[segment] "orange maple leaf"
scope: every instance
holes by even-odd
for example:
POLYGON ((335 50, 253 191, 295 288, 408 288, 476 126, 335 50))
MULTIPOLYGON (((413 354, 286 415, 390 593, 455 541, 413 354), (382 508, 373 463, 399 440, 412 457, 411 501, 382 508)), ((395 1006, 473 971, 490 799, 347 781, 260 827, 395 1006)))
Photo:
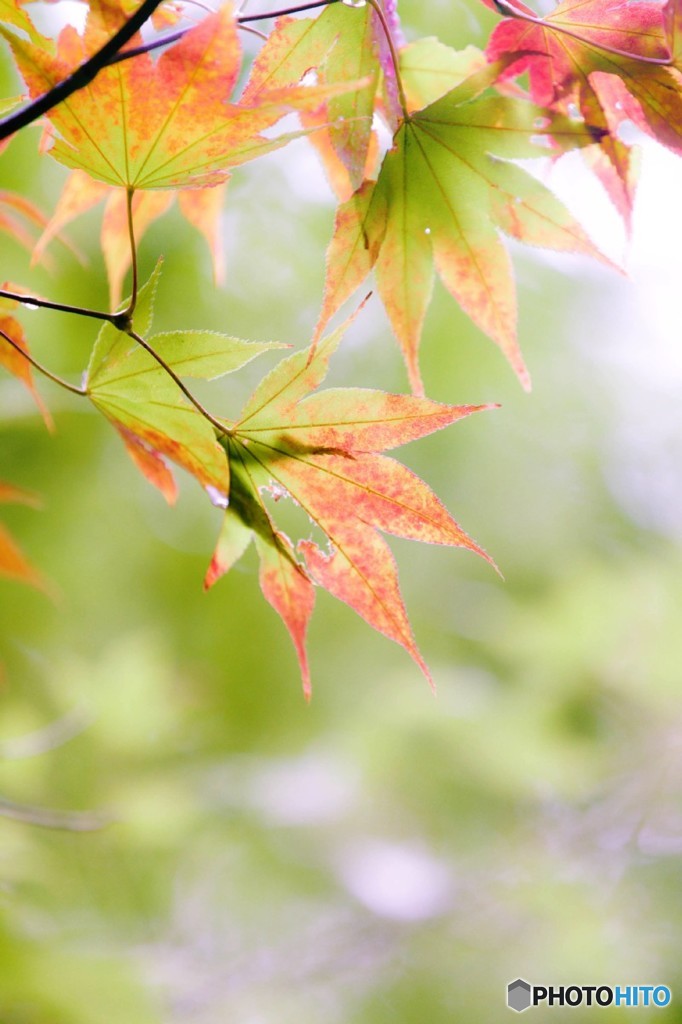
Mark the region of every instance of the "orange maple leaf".
POLYGON ((208 587, 229 569, 254 538, 261 561, 260 581, 263 592, 285 623, 297 651, 306 697, 311 695, 305 637, 314 602, 314 582, 350 606, 374 628, 405 648, 430 682, 430 673, 417 647, 400 592, 395 559, 379 531, 419 541, 467 548, 488 558, 484 551, 463 531, 429 487, 406 467, 380 453, 442 428, 487 406, 450 406, 420 398, 363 389, 333 389, 310 395, 325 378, 329 361, 345 330, 345 324, 319 343, 315 351, 304 350, 282 361, 256 388, 237 421, 221 441, 229 457, 231 479, 229 501, 223 528, 206 579, 208 587), (307 537, 295 547, 274 522, 262 496, 269 492, 277 498, 289 494, 327 538, 327 551, 307 537))
MULTIPOLYGON (((328 97, 355 90, 360 83, 354 81, 326 86, 293 85, 260 93, 255 102, 228 102, 241 70, 241 51, 232 7, 229 3, 197 24, 155 62, 148 52, 102 69, 88 87, 79 90, 48 113, 57 135, 50 154, 68 166, 81 169, 104 183, 129 189, 194 188, 225 183, 232 167, 280 147, 302 131, 268 138, 260 133, 273 127, 288 111, 315 109, 328 97)), ((80 37, 72 26, 63 30, 56 55, 0 25, 0 32, 8 39, 32 98, 43 94, 65 78, 126 21, 125 12, 115 0, 91 0, 84 36, 80 37)), ((139 37, 130 46, 140 45, 139 37)))

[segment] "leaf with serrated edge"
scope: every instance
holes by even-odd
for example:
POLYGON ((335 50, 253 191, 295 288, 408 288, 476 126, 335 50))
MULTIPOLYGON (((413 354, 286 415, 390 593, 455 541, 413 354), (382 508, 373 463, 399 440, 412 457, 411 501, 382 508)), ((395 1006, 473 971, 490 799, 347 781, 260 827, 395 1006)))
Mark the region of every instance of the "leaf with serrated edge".
MULTIPOLYGON (((96 386, 101 375, 105 379, 110 376, 119 359, 124 359, 135 344, 130 337, 114 328, 111 324, 105 324, 100 331, 92 351, 86 373, 86 381, 89 386, 96 386)), ((162 268, 162 259, 159 259, 149 279, 139 288, 133 320, 134 327, 138 334, 145 336, 151 328, 155 297, 162 268)))
POLYGON ((379 291, 404 356, 413 392, 424 394, 418 364, 419 343, 432 288, 434 266, 449 291, 475 323, 499 345, 526 389, 531 384, 516 338, 516 300, 510 261, 499 232, 560 251, 582 252, 609 264, 560 202, 537 179, 508 161, 547 154, 537 139, 578 146, 595 141, 590 128, 528 103, 485 92, 500 70, 492 67, 475 74, 443 97, 410 117, 399 129, 375 184, 366 184, 339 209, 327 259, 325 297, 315 336, 321 333, 329 319, 374 266, 379 291))
POLYGON ((303 122, 309 127, 330 125, 311 137, 322 158, 331 180, 344 190, 349 186, 351 191, 361 184, 367 163, 379 78, 377 31, 380 27, 370 5, 363 10, 351 11, 342 4, 328 6, 314 19, 280 18, 256 59, 242 98, 246 102, 252 102, 266 90, 294 84, 307 72, 315 69, 320 84, 339 85, 352 78, 365 82, 359 89, 332 97, 320 109, 306 114, 303 122), (336 161, 346 170, 347 184, 339 176, 336 161))
POLYGON ((25 33, 34 42, 42 46, 48 46, 49 42, 35 27, 25 10, 14 0, 0 0, 0 23, 9 24, 25 33))
POLYGON ((31 394, 42 416, 48 430, 52 430, 54 426, 51 415, 35 385, 31 365, 27 358, 21 355, 22 352, 28 354, 29 346, 22 326, 14 317, 2 315, 4 300, 0 300, 0 365, 21 381, 31 394), (3 334, 12 340, 19 350, 8 343, 3 334))
POLYGON ((496 27, 486 48, 489 60, 518 56, 505 73, 515 75, 528 71, 532 100, 562 113, 579 112, 586 122, 607 130, 598 141, 600 152, 596 159, 591 148, 584 153, 630 231, 636 179, 636 163, 617 135, 622 123, 629 120, 677 153, 682 153, 682 88, 679 22, 679 0, 671 0, 665 5, 644 2, 614 3, 609 0, 563 0, 546 18, 530 23, 521 19, 505 19, 496 27))
POLYGON ((297 562, 290 540, 277 529, 263 503, 257 486, 251 475, 260 469, 248 451, 230 439, 226 444, 231 466, 230 498, 223 525, 204 583, 206 588, 211 586, 234 565, 254 538, 260 561, 260 583, 263 594, 285 623, 297 652, 305 695, 308 700, 311 692, 310 675, 305 641, 308 625, 314 604, 314 589, 302 566, 297 562))
POLYGON ((489 558, 458 525, 432 491, 412 471, 380 453, 437 430, 487 406, 448 406, 421 397, 394 395, 366 389, 332 389, 311 394, 324 381, 331 358, 347 328, 345 323, 313 348, 290 355, 263 379, 244 407, 227 440, 231 471, 230 507, 207 578, 212 583, 245 549, 244 535, 232 532, 235 520, 258 535, 262 585, 266 596, 284 619, 295 642, 307 690, 304 638, 312 604, 305 573, 351 607, 372 626, 404 647, 431 682, 430 674, 415 642, 400 593, 396 566, 389 548, 378 531, 424 542, 463 547, 489 558), (330 547, 325 553, 311 539, 303 538, 296 549, 305 559, 305 569, 297 564, 289 541, 280 534, 280 543, 272 543, 273 525, 260 493, 269 489, 290 495, 327 537, 330 547))
MULTIPOLYGON (((147 338, 148 342, 161 357, 179 376, 211 380, 240 369, 258 355, 270 350, 286 348, 285 344, 277 342, 251 342, 212 331, 189 330, 159 333, 147 338)), ((129 342, 123 364, 117 363, 98 375, 98 386, 102 386, 105 380, 144 382, 144 387, 153 387, 157 381, 162 384, 169 379, 161 365, 150 357, 149 353, 134 343, 129 342)))
MULTIPOLYGON (((26 558, 14 539, 4 525, 0 522, 0 577, 28 584, 48 594, 54 594, 54 589, 43 576, 26 558)), ((36 508, 41 504, 35 495, 13 485, 0 481, 0 503, 17 503, 36 508)))
MULTIPOLYGON (((80 89, 47 115, 59 134, 50 154, 70 167, 79 168, 110 185, 144 189, 214 186, 227 180, 231 168, 277 148, 306 131, 271 138, 261 135, 290 111, 315 109, 332 97, 361 88, 364 83, 352 80, 330 85, 285 87, 261 93, 253 105, 227 103, 241 68, 241 53, 232 6, 228 4, 209 15, 155 60, 148 54, 102 69, 87 89, 80 89)), ((33 96, 42 95, 70 74, 77 59, 78 45, 70 31, 57 57, 0 25, 0 31, 10 43, 18 66, 33 96)), ((110 34, 126 20, 126 13, 108 0, 92 0, 81 51, 86 54, 102 44, 102 22, 110 34)))
MULTIPOLYGON (((116 427, 136 465, 170 502, 175 501, 175 484, 164 459, 168 458, 188 470, 220 505, 227 500, 229 489, 229 469, 224 449, 217 442, 215 429, 187 399, 160 363, 132 337, 107 323, 102 328, 93 351, 86 378, 87 392, 92 402, 116 427)), ((252 343, 215 332, 201 331, 177 331, 153 335, 147 342, 167 365, 179 376, 213 379, 240 368, 256 356, 271 349, 286 347, 276 342, 252 343)), ((160 262, 150 278, 139 291, 133 321, 140 335, 146 334, 151 326, 154 296, 161 269, 160 262)))
POLYGON ((417 40, 402 49, 399 54, 401 74, 410 112, 421 108, 435 101, 458 85, 473 73, 485 67, 486 63, 485 55, 477 47, 468 46, 463 50, 457 51, 447 46, 434 37, 426 37, 417 40))

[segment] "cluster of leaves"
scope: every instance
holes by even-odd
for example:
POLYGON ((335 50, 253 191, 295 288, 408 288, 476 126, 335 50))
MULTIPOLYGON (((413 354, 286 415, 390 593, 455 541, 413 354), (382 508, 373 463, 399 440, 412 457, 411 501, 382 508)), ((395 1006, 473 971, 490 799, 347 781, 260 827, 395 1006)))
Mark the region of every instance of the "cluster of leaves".
MULTIPOLYGON (((30 364, 90 402, 115 426, 138 469, 173 503, 177 492, 169 462, 190 471, 225 516, 206 582, 209 586, 230 568, 254 539, 260 559, 262 592, 284 621, 297 649, 306 694, 311 687, 304 641, 317 583, 348 604, 371 625, 404 647, 428 677, 400 596, 395 564, 381 532, 485 553, 464 533, 424 482, 381 453, 455 422, 482 407, 444 405, 424 398, 418 352, 435 273, 472 320, 498 344, 526 389, 531 383, 516 337, 516 303, 512 268, 501 235, 556 250, 583 253, 608 263, 566 208, 537 178, 513 161, 580 150, 629 227, 636 182, 636 153, 620 136, 628 119, 679 153, 682 142, 681 1, 616 3, 611 0, 566 0, 544 19, 516 0, 489 0, 503 18, 484 53, 471 46, 456 52, 430 37, 405 44, 393 2, 327 2, 320 14, 302 17, 279 12, 236 97, 243 70, 238 30, 252 18, 236 14, 229 3, 187 27, 183 5, 121 0, 90 0, 83 34, 68 25, 54 42, 40 33, 19 0, 2 0, 0 30, 29 93, 25 108, 10 98, 0 106, 0 146, 23 124, 48 114, 42 148, 72 171, 49 220, 19 195, 0 192, 0 229, 32 245, 22 218, 43 231, 35 246, 36 259, 76 215, 105 200, 102 234, 113 312, 69 307, 8 284, 0 292, 0 363, 33 391, 49 426, 52 422, 34 387, 30 364), (182 214, 208 239, 218 283, 224 274, 218 216, 231 170, 304 135, 314 144, 339 200, 319 319, 308 348, 287 357, 263 379, 236 419, 214 413, 197 400, 186 380, 218 378, 277 346, 194 329, 149 335, 160 264, 144 287, 138 286, 136 245, 145 229, 177 199, 182 214), (353 388, 318 391, 345 327, 324 336, 330 322, 372 272, 406 365, 412 396, 353 388), (28 302, 102 321, 82 387, 58 379, 33 358, 16 310, 28 302), (265 499, 287 495, 304 509, 324 545, 308 536, 295 543, 278 527, 265 499), (134 30, 153 13, 159 36, 144 40, 134 30), (297 130, 277 130, 284 115, 298 114, 297 130), (121 305, 123 282, 131 270, 133 294, 121 305)), ((0 535, 0 573, 41 583, 4 530, 0 535)), ((0 498, 17 500, 19 493, 3 485, 0 498)))

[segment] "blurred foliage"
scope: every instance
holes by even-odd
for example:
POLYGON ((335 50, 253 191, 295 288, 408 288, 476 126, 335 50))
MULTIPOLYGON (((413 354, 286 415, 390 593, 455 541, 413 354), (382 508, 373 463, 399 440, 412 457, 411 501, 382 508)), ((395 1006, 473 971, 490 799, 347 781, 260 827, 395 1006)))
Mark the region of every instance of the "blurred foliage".
MULTIPOLYGON (((681 1021, 679 948, 682 940, 682 728, 680 701, 682 579, 679 534, 639 512, 658 480, 622 473, 637 388, 637 436, 644 467, 654 463, 658 424, 674 422, 674 403, 662 378, 633 374, 631 352, 655 343, 642 334, 633 286, 576 258, 554 263, 518 247, 515 258, 521 289, 521 337, 536 389, 525 397, 497 351, 440 291, 430 312, 424 346, 424 377, 430 397, 455 402, 499 401, 502 406, 404 450, 404 460, 430 482, 465 528, 495 556, 506 582, 470 554, 393 542, 415 631, 439 687, 434 700, 408 657, 322 593, 312 628, 313 703, 304 705, 289 639, 259 593, 253 552, 208 596, 200 586, 220 517, 189 480, 173 510, 139 478, 109 427, 75 399, 41 383, 57 420, 57 435, 47 436, 28 398, 6 377, 0 381, 0 477, 42 493, 43 511, 9 508, 2 514, 24 549, 59 588, 58 600, 0 581, 0 798, 40 810, 107 815, 111 824, 91 832, 58 831, 0 816, 0 1024, 336 1024, 449 1024, 454 1020, 498 1021, 505 1015, 505 985, 516 976, 556 984, 669 984, 674 1000, 667 1010, 601 1009, 598 1018, 681 1021)), ((333 207, 312 154, 301 142, 234 175, 224 219, 230 279, 215 291, 203 242, 173 213, 151 229, 142 246, 142 274, 164 253, 158 328, 192 326, 305 344, 316 317, 333 207)), ((59 248, 49 268, 29 269, 29 257, 7 240, 0 254, 0 274, 65 302, 107 303, 95 211, 69 232, 90 261, 85 269, 59 248)), ((403 369, 377 302, 356 325, 336 359, 331 382, 404 390, 403 369)), ((38 311, 29 315, 34 351, 57 371, 78 380, 97 329, 79 320, 38 311)), ((482 43, 493 14, 474 4, 402 2, 409 37, 437 32, 449 44, 482 43)), ((2 187, 21 188, 49 209, 63 170, 35 157, 38 129, 28 129, 0 158, 2 187)), ((221 388, 228 416, 264 368, 254 365, 221 388)), ((557 1019, 584 1020, 593 1010, 553 1010, 557 1019)))

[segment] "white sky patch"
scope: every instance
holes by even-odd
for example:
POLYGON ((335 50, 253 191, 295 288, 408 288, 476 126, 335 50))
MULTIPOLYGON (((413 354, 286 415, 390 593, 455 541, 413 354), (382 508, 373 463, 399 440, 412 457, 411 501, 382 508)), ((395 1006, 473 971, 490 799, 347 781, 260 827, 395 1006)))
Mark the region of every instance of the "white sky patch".
MULTIPOLYGON (((682 316, 680 312, 682 265, 679 240, 682 236, 682 160, 663 147, 641 134, 642 165, 634 212, 632 237, 628 242, 620 220, 602 188, 576 153, 561 160, 551 173, 548 184, 557 192, 605 254, 624 264, 629 278, 609 288, 601 314, 590 333, 588 320, 581 318, 581 335, 575 341, 607 382, 613 399, 614 415, 611 434, 603 439, 603 469, 611 491, 623 508, 639 524, 674 538, 682 538, 682 316)), ((562 257, 550 255, 552 264, 562 257)))
POLYGON ((344 884, 354 897, 375 913, 383 917, 407 921, 427 919, 447 912, 451 906, 453 887, 452 873, 449 867, 420 845, 373 840, 365 840, 349 845, 337 859, 338 871, 344 884))
POLYGON ((269 761, 256 766, 247 785, 249 805, 263 815, 270 823, 282 826, 299 826, 334 820, 348 812, 354 804, 357 796, 358 780, 351 766, 317 751, 309 751, 298 758, 269 761))
POLYGON ((60 3, 40 4, 31 5, 30 16, 40 31, 46 34, 56 36, 68 24, 73 25, 81 34, 84 28, 88 11, 87 5, 77 0, 60 0, 60 3))

